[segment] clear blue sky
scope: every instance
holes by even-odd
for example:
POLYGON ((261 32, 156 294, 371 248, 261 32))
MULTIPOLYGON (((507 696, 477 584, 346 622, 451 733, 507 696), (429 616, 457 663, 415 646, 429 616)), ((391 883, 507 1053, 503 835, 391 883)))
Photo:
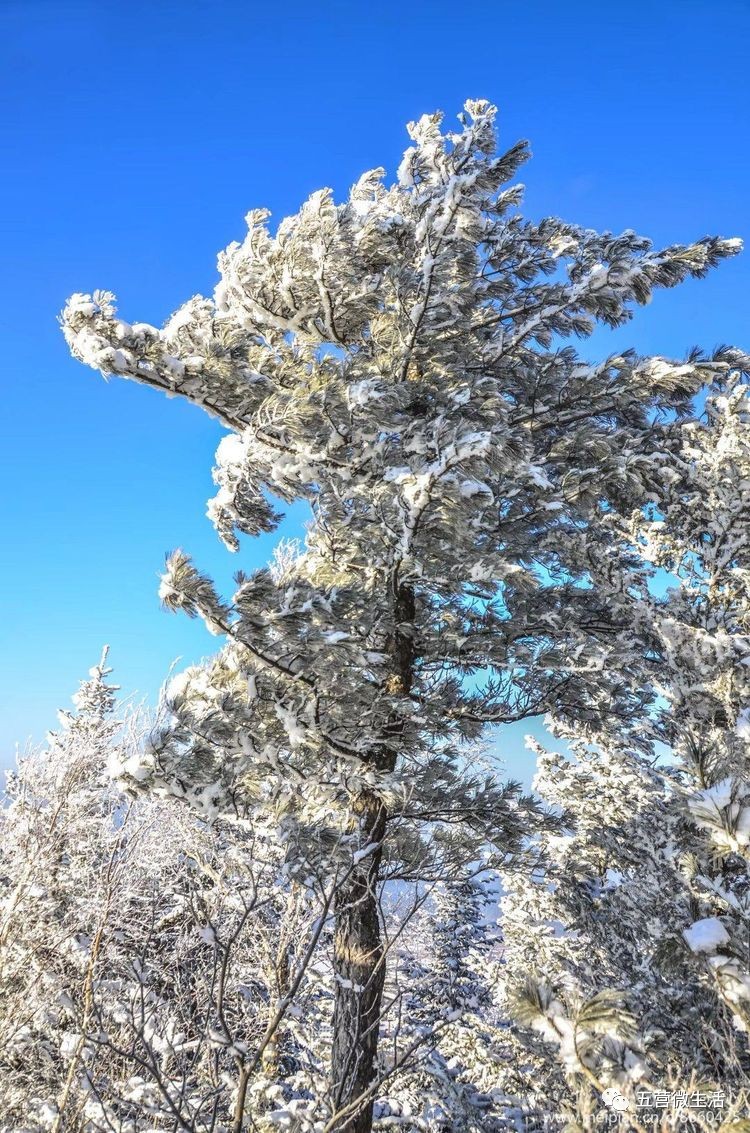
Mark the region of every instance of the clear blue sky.
MULTIPOLYGON (((174 657, 194 661, 217 645, 198 624, 161 612, 155 590, 165 551, 182 545, 229 590, 231 573, 266 562, 273 539, 246 542, 239 557, 224 552, 203 514, 219 427, 198 411, 126 382, 106 382, 69 358, 55 319, 69 292, 103 287, 116 291, 124 318, 159 323, 192 294, 212 292, 217 251, 242 235, 247 209, 267 205, 279 220, 321 185, 343 194, 361 171, 381 164, 393 172, 406 141, 404 122, 436 107, 455 115, 466 97, 485 97, 500 104, 503 142, 529 137, 535 158, 524 170, 529 215, 556 214, 593 227, 635 228, 663 243, 714 233, 748 237, 749 104, 746 59, 750 33, 750 4, 744 2, 510 2, 284 3, 0 0, 3 174, 0 179, 2 384, 0 618, 0 762, 11 762, 14 742, 42 736, 107 641, 122 688, 152 698, 174 657)), ((661 294, 618 339, 641 350, 680 355, 694 343, 750 345, 747 321, 750 251, 701 282, 661 294)), ((520 728, 505 742, 516 769, 520 728)), ((609 346, 602 335, 591 346, 592 357, 609 346)))

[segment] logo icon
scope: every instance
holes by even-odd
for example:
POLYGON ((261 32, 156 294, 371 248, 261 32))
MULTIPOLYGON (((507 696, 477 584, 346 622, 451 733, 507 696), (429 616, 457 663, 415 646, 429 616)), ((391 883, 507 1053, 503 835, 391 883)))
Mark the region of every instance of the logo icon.
POLYGON ((607 1107, 614 1111, 623 1112, 629 1108, 629 1103, 626 1097, 623 1096, 617 1088, 611 1087, 605 1090, 602 1094, 602 1100, 607 1107))

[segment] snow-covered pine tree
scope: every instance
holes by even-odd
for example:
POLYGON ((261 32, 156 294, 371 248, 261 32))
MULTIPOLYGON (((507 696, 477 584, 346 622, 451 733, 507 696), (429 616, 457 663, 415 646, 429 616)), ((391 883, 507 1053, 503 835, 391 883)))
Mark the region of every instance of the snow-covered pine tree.
POLYGON ((114 826, 121 796, 106 776, 106 766, 120 725, 113 717, 116 687, 107 683, 106 651, 74 698, 75 712, 59 712, 61 731, 49 735, 47 749, 28 753, 8 780, 8 807, 0 813, 0 863, 2 904, 0 914, 0 977, 2 993, 0 1058, 2 1062, 2 1120, 29 1121, 29 1128, 56 1128, 57 1115, 72 1091, 74 1068, 68 1084, 68 1068, 81 1062, 82 1044, 73 1019, 85 1026, 90 1021, 93 968, 100 942, 101 923, 111 891, 107 877, 119 839, 114 826), (97 877, 100 883, 92 887, 81 880, 97 877))
POLYGON ((750 358, 744 358, 744 377, 737 372, 715 382, 701 419, 682 425, 674 458, 662 465, 660 494, 651 512, 634 516, 634 531, 647 557, 676 581, 661 601, 653 600, 645 607, 652 632, 652 655, 656 662, 656 686, 664 704, 654 724, 658 738, 668 745, 675 759, 682 805, 690 833, 680 847, 696 904, 693 925, 678 922, 687 943, 703 965, 742 1038, 738 1060, 734 1043, 723 1059, 727 1067, 740 1070, 745 1088, 750 1087, 750 1054, 745 1037, 750 1029, 750 963, 747 947, 750 936, 750 716, 750 385, 750 358))
POLYGON ((496 878, 475 867, 474 872, 464 871, 434 887, 422 913, 426 923, 407 935, 411 953, 405 976, 410 993, 402 1007, 405 1028, 415 1036, 434 1027, 435 1040, 415 1066, 397 1080, 386 1101, 381 1098, 381 1110, 388 1113, 389 1123, 423 1133, 494 1133, 508 1128, 504 1093, 498 1089, 497 1062, 504 1057, 505 1027, 495 1003, 494 986, 497 976, 496 878))
POLYGON ((432 859, 436 825, 467 835, 466 860, 483 840, 510 849, 527 823, 494 781, 479 785, 461 774, 460 748, 486 726, 551 709, 577 718, 611 708, 626 718, 640 703, 620 677, 613 686, 603 656, 620 645, 606 606, 582 578, 580 532, 597 514, 598 503, 628 511, 640 504, 656 409, 683 407, 724 357, 679 364, 627 353, 589 364, 562 340, 626 322, 634 305, 737 252, 739 241, 710 238, 657 252, 633 231, 601 234, 550 218, 534 224, 518 215, 521 187, 507 184, 527 155, 525 144, 497 155, 493 106, 469 101, 457 132, 442 132, 438 113, 409 125, 412 142, 390 187, 379 169, 363 175, 340 206, 325 189, 271 233, 264 210, 248 214, 248 236, 219 256, 220 281, 212 298, 194 297, 161 328, 120 319, 109 292, 72 296, 62 320, 73 355, 96 368, 195 402, 230 430, 219 446, 210 514, 227 546, 238 549, 238 534, 272 530, 278 519, 272 500, 309 500, 313 518, 304 552, 275 571, 239 576, 237 593, 227 602, 181 551, 171 556, 160 594, 168 606, 200 617, 229 642, 212 663, 186 680, 174 702, 174 725, 146 755, 136 775, 141 787, 160 786, 216 814, 273 788, 318 849, 334 844, 349 854, 336 897, 336 984, 328 1127, 359 1133, 370 1129, 384 962, 376 892, 385 868, 403 849, 413 872, 432 859))
POLYGON ((681 836, 673 841, 672 852, 689 881, 693 901, 692 920, 675 912, 675 926, 710 976, 725 1008, 717 1013, 715 1058, 731 1087, 748 1089, 750 1061, 745 1034, 750 1026, 750 968, 747 954, 750 878, 747 847, 750 741, 746 724, 750 711, 750 386, 750 357, 734 352, 731 368, 715 376, 702 413, 694 420, 674 423, 654 473, 650 506, 632 515, 630 538, 642 557, 670 575, 663 597, 638 586, 621 586, 617 600, 625 610, 630 604, 632 621, 646 647, 643 654, 644 680, 650 680, 659 698, 657 712, 644 721, 641 733, 666 746, 674 765, 670 772, 674 805, 682 817, 681 836), (721 1054, 721 1037, 731 1018, 736 1032, 721 1054))
MULTIPOLYGON (((743 373, 750 370, 750 360, 736 353, 733 370, 717 378, 699 419, 673 423, 653 473, 650 505, 631 516, 630 532, 622 535, 645 560, 669 574, 666 580, 643 568, 628 571, 622 560, 592 556, 596 586, 612 585, 611 602, 630 623, 641 653, 642 687, 652 689, 652 709, 631 727, 631 748, 622 730, 605 719, 603 730, 587 729, 588 747, 558 724, 557 731, 573 740, 574 760, 541 752, 537 788, 544 799, 565 810, 570 830, 565 838, 541 835, 542 865, 534 875, 509 877, 504 911, 506 991, 518 991, 531 967, 542 979, 526 987, 521 1015, 552 1044, 545 1048, 521 1031, 531 1051, 526 1089, 542 1082, 541 1108, 565 1105, 578 1121, 599 1111, 601 1088, 616 1086, 634 1107, 639 1086, 688 1090, 697 1081, 725 1096, 725 1118, 744 1112, 750 1093, 748 925, 750 891, 748 750, 750 611, 750 397, 743 373), (594 1042, 584 1015, 593 996, 619 992, 597 1020, 604 1038, 594 1042), (618 1031, 630 1033, 630 1042, 612 1042, 618 1031), (634 1041, 644 1058, 632 1057, 634 1041)), ((663 1128, 703 1128, 700 1113, 662 1114, 663 1128)))
POLYGON ((137 746, 138 718, 123 732, 113 716, 114 691, 103 659, 74 698, 76 712, 61 712, 62 729, 50 736, 48 746, 23 757, 10 779, 7 804, 0 812, 0 1132, 8 1133, 126 1133, 179 1129, 197 1133, 239 1133, 251 1112, 256 1129, 275 1128, 310 1109, 324 1084, 325 1058, 317 1033, 326 1026, 330 991, 310 968, 323 908, 317 893, 290 882, 283 872, 283 855, 274 831, 243 818, 209 824, 193 812, 144 796, 131 803, 113 784, 110 772, 129 766, 137 746))
MULTIPOLYGON (((543 799, 564 813, 568 832, 539 837, 539 862, 525 877, 516 871, 505 879, 507 891, 502 903, 504 950, 501 981, 503 1005, 518 1022, 510 1037, 515 1056, 502 1077, 508 1091, 537 1116, 566 1115, 572 1130, 586 1129, 603 1112, 602 1093, 615 1087, 627 1100, 635 1120, 638 1096, 662 1090, 731 1086, 718 1075, 714 1060, 717 1032, 722 1025, 714 1009, 714 997, 696 972, 682 939, 680 925, 690 919, 694 901, 676 849, 684 837, 684 823, 670 784, 640 753, 624 746, 609 747, 605 735, 595 744, 572 740, 570 756, 537 749, 539 760, 535 787, 543 799)), ((660 1116, 678 1123, 687 1115, 671 1113, 660 1116)))

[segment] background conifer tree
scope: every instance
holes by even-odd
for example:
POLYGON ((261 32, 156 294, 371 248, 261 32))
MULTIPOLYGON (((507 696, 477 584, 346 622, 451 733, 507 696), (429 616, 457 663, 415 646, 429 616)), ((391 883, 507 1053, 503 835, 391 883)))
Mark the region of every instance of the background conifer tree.
MULTIPOLYGON (((672 424, 654 469, 650 503, 623 524, 622 537, 640 557, 640 567, 606 556, 598 559, 598 586, 610 586, 611 602, 630 623, 651 708, 625 730, 614 719, 587 730, 584 742, 558 721, 555 729, 573 743, 573 759, 541 752, 537 788, 543 798, 565 812, 568 834, 540 836, 542 859, 537 873, 508 878, 504 910, 506 1003, 520 995, 520 1015, 532 1029, 515 1033, 529 1053, 529 1093, 536 1082, 543 1112, 555 1099, 581 1122, 596 1112, 602 1089, 616 1085, 635 1108, 638 1091, 696 1088, 724 1096, 726 1127, 746 1110, 750 1080, 749 1028, 750 976, 747 959, 748 841, 748 728, 750 636, 748 574, 750 443, 747 359, 737 352, 732 369, 718 375, 700 416, 672 424), (585 1026, 586 1005, 604 994, 607 1011, 598 1011, 599 1039, 585 1026)), ((697 1111, 662 1115, 663 1128, 705 1128, 697 1111)))

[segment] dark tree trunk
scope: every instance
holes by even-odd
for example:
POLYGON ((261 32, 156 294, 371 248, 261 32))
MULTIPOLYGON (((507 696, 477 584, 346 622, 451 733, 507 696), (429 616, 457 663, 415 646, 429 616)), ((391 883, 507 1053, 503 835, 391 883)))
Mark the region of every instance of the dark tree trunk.
MULTIPOLYGON (((372 795, 362 795, 356 804, 354 818, 359 834, 359 849, 375 847, 355 864, 336 894, 334 948, 335 993, 331 1066, 331 1097, 335 1112, 343 1111, 335 1127, 338 1133, 371 1133, 374 1095, 357 1104, 372 1084, 375 1073, 385 969, 379 910, 378 887, 388 815, 380 799, 372 795)), ((394 634, 391 644, 393 668, 383 691, 392 696, 407 696, 413 680, 415 605, 413 591, 394 582, 394 634)), ((403 724, 401 715, 397 712, 386 727, 383 748, 372 756, 374 764, 383 770, 394 770, 403 724)))
POLYGON ((375 842, 378 847, 356 864, 336 895, 335 916, 334 961, 336 979, 331 1070, 334 1111, 345 1110, 337 1129, 345 1133, 369 1133, 372 1125, 373 1097, 357 1108, 356 1100, 366 1092, 372 1081, 376 1058, 385 967, 383 957, 377 890, 382 852, 380 846, 385 828, 386 815, 383 807, 375 801, 368 801, 361 816, 362 848, 375 842))

